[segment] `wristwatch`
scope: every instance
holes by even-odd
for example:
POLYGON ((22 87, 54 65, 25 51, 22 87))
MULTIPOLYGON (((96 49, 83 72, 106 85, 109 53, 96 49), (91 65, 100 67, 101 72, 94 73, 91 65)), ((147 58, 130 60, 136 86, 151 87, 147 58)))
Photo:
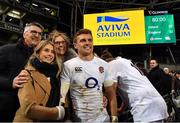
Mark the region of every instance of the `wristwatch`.
POLYGON ((118 122, 118 117, 116 116, 111 116, 111 121, 114 122, 118 122))

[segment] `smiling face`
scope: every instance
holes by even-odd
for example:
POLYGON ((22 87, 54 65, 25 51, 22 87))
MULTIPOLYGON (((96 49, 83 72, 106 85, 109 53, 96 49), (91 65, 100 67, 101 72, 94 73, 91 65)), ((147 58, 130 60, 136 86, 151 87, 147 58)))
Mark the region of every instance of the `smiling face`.
POLYGON ((93 39, 91 35, 89 34, 79 34, 81 35, 77 36, 77 39, 75 43, 74 42, 74 47, 77 49, 79 57, 80 56, 81 57, 92 56, 93 54, 93 39))
POLYGON ((55 54, 53 45, 49 44, 48 44, 40 50, 39 55, 39 59, 43 62, 52 63, 53 62, 55 58, 55 54))
POLYGON ((65 40, 64 41, 63 37, 59 36, 55 38, 54 42, 55 50, 58 55, 62 56, 66 53, 67 49, 67 44, 65 40))
POLYGON ((42 33, 43 31, 40 27, 33 25, 32 26, 26 27, 24 32, 23 35, 25 43, 30 47, 34 47, 38 45, 36 44, 40 44, 38 43, 40 42, 42 38, 42 33))

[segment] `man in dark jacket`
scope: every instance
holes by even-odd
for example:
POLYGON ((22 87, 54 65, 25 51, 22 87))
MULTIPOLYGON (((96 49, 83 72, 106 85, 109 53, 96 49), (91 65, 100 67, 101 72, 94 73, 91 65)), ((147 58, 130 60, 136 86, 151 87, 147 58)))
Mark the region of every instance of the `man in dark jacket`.
POLYGON ((151 59, 149 63, 150 71, 148 75, 148 78, 153 85, 159 93, 163 96, 166 94, 171 93, 171 79, 167 79, 168 77, 163 70, 163 69, 160 68, 157 60, 155 59, 151 59))
POLYGON ((21 71, 24 67, 26 64, 28 59, 33 52, 34 47, 41 41, 42 35, 44 29, 43 26, 38 23, 34 22, 28 24, 26 24, 23 34, 23 38, 19 40, 16 44, 8 44, 1 47, 0 48, 0 122, 12 122, 16 111, 19 106, 19 103, 17 95, 17 88, 23 86, 19 84, 26 82, 27 77, 27 73, 23 71, 21 71))

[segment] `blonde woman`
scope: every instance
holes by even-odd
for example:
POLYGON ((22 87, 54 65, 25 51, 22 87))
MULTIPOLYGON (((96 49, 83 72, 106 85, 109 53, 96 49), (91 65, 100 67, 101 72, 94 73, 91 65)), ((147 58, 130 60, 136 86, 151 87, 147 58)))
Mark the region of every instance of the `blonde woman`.
MULTIPOLYGON (((57 54, 58 58, 58 62, 62 63, 73 58, 77 56, 77 53, 73 49, 69 47, 70 43, 70 39, 69 38, 66 34, 62 32, 57 30, 53 30, 49 35, 48 40, 52 41, 54 45, 56 54, 57 54)), ((63 121, 66 121, 72 119, 70 118, 71 116, 71 111, 72 113, 71 108, 72 110, 71 104, 71 100, 69 96, 69 94, 66 98, 66 102, 64 106, 65 106, 66 114, 66 115, 63 121)))
POLYGON ((60 62, 62 58, 62 62, 64 62, 68 60, 77 56, 77 53, 73 49, 69 47, 70 43, 70 41, 68 37, 65 33, 62 32, 57 30, 53 30, 49 35, 49 40, 50 40, 54 43, 55 49, 55 50, 57 54, 61 59, 60 58, 60 62))
POLYGON ((54 46, 52 42, 46 41, 41 41, 37 46, 35 49, 26 66, 25 69, 29 74, 29 78, 27 82, 23 84, 23 88, 20 88, 18 92, 18 96, 20 104, 20 106, 16 113, 14 120, 14 122, 24 122, 43 121, 47 121, 63 119, 65 112, 64 113, 64 108, 62 106, 58 106, 60 97, 60 85, 59 76, 61 69, 61 64, 57 62, 57 57, 59 57, 55 55, 54 46))

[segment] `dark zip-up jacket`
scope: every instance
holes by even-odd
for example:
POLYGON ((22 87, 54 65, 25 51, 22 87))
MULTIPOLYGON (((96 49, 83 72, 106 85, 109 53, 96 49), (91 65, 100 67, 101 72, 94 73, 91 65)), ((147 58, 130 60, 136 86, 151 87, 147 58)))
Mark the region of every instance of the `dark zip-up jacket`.
POLYGON ((19 105, 18 99, 17 96, 17 90, 13 89, 12 86, 13 79, 17 76, 24 67, 26 64, 30 56, 33 52, 33 48, 31 48, 27 46, 23 43, 23 39, 21 39, 15 44, 8 44, 0 47, 0 121, 12 121, 14 117, 14 115, 19 105))
POLYGON ((153 85, 159 93, 163 96, 166 94, 171 92, 171 77, 165 74, 163 70, 159 67, 159 65, 157 66, 150 71, 148 75, 148 78, 153 85))

